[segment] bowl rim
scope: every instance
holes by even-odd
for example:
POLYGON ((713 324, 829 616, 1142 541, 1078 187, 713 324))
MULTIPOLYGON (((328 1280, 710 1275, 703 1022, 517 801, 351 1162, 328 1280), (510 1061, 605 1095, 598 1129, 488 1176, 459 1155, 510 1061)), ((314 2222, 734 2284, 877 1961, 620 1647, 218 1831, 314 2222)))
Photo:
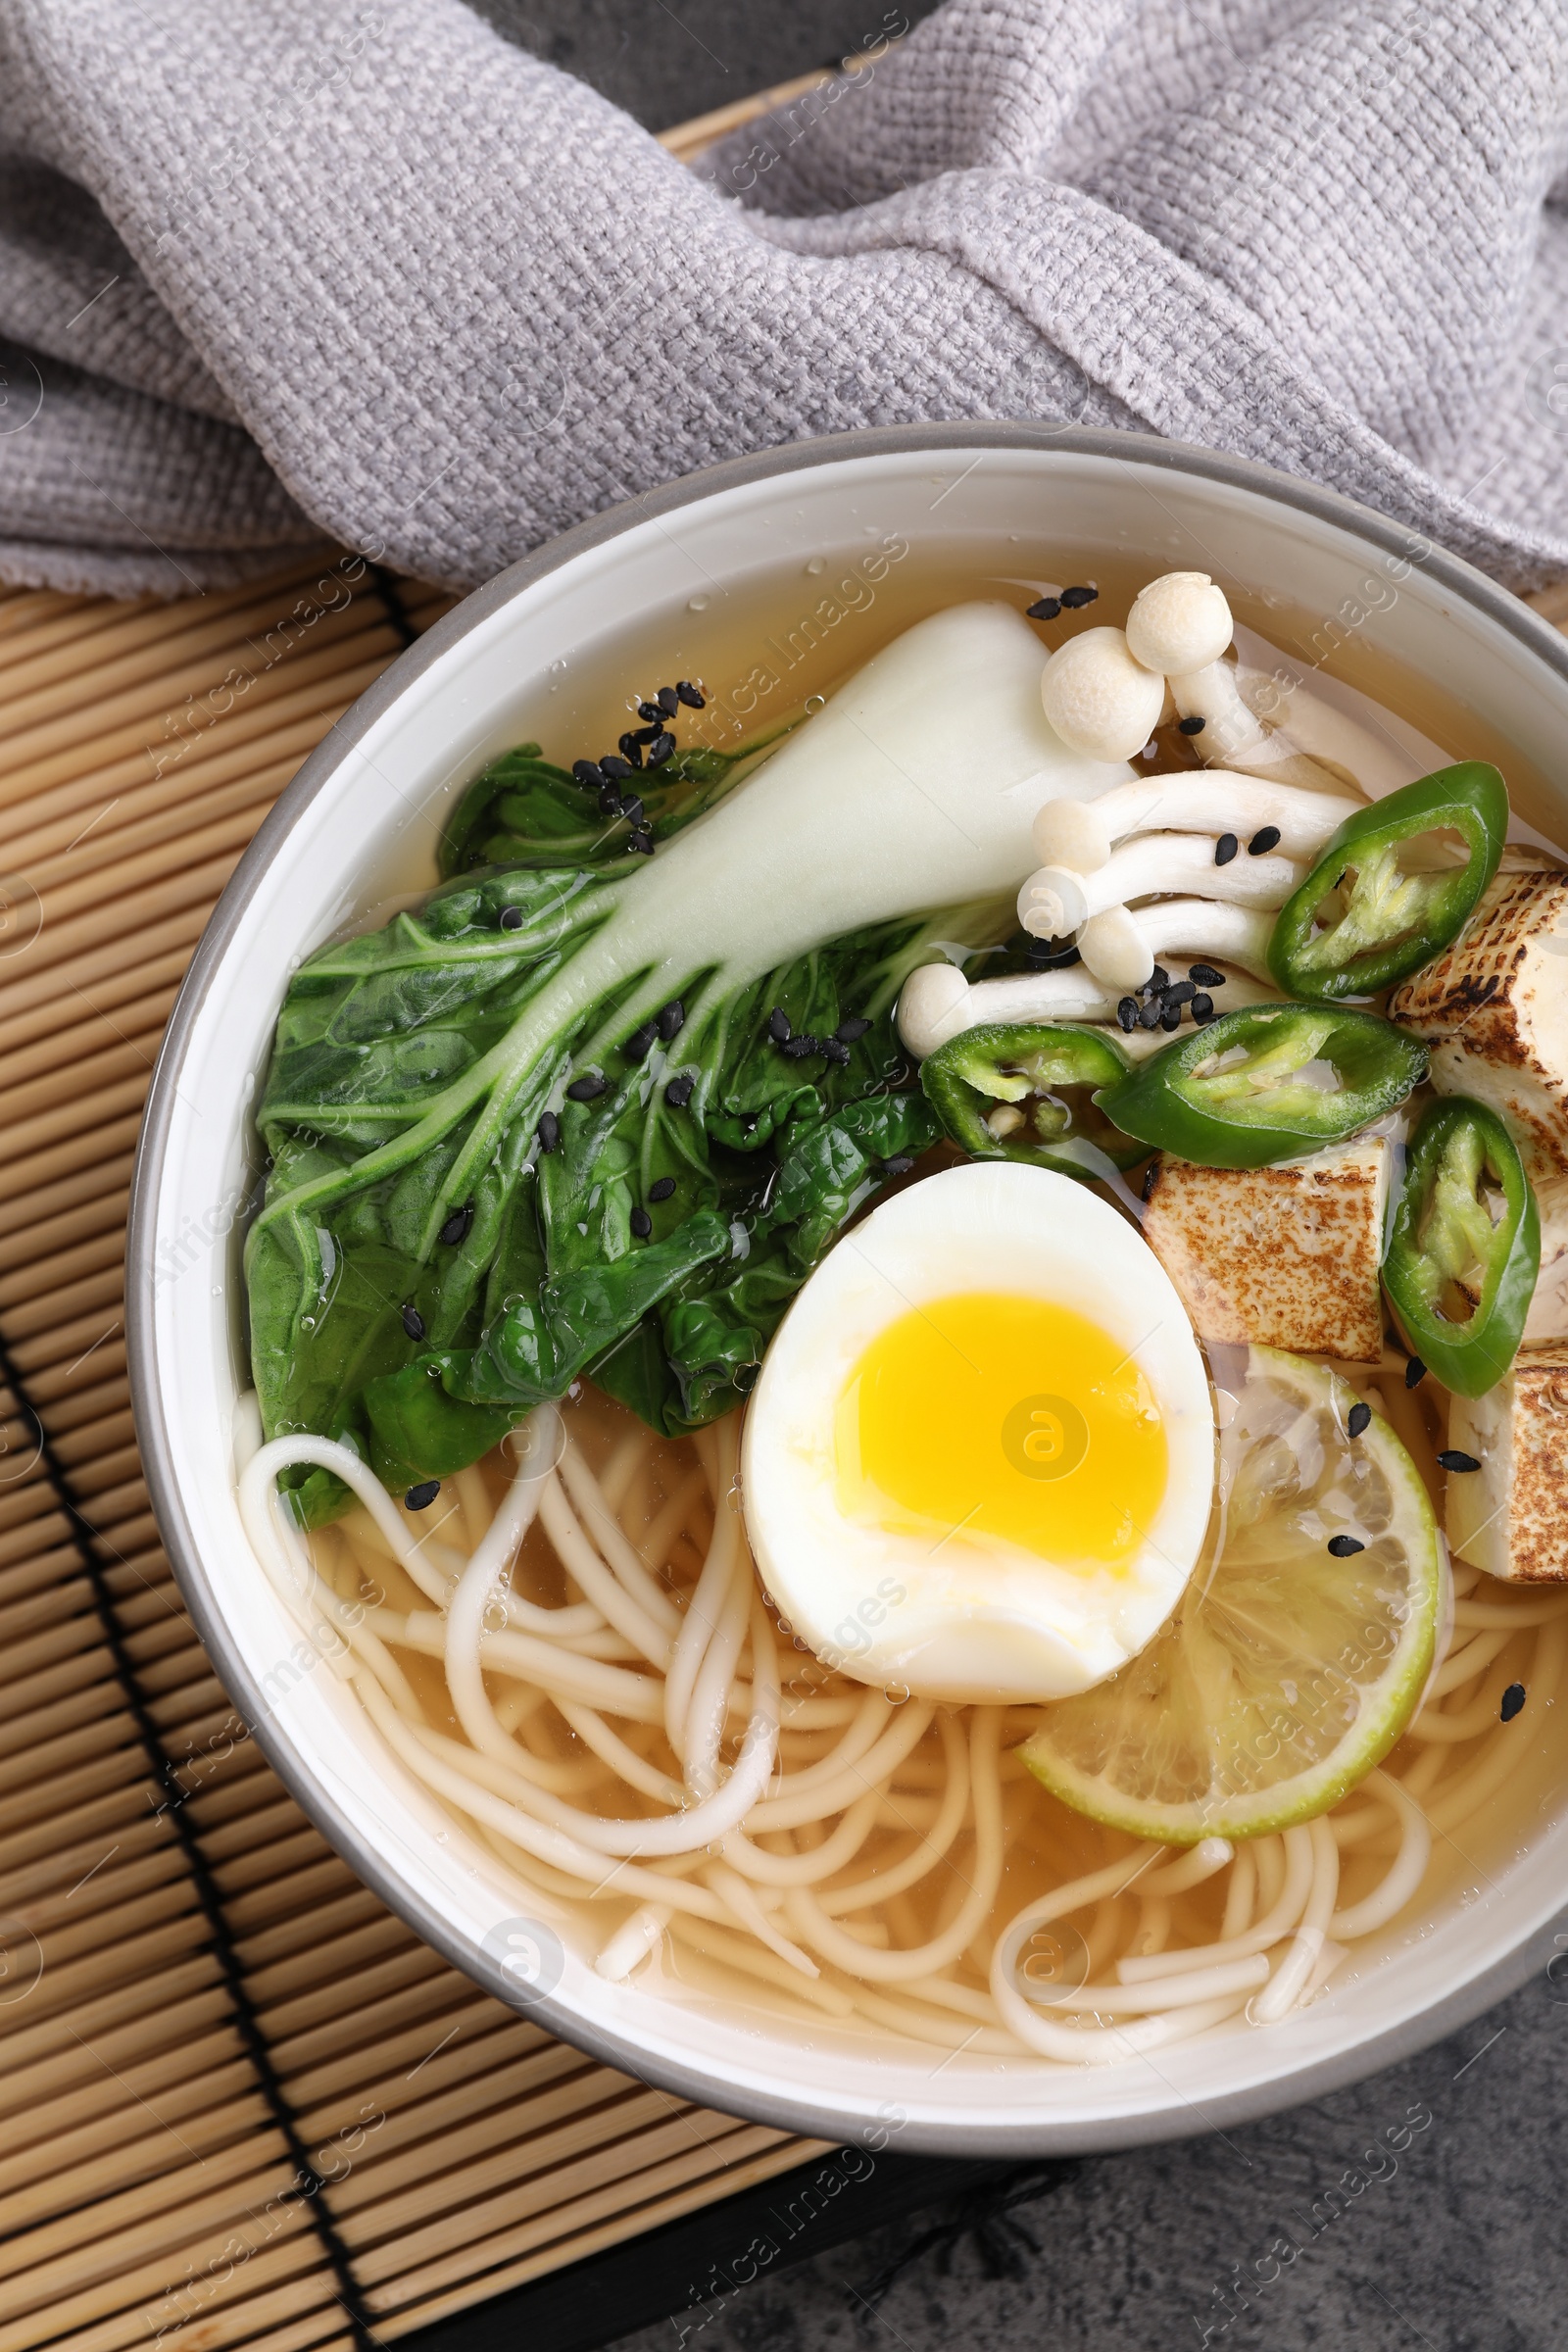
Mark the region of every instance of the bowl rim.
MULTIPOLYGON (((153 1513, 184 1602, 229 1697, 270 1765, 314 1826, 389 1909, 472 1983, 593 2058, 689 2101, 822 2140, 888 2145, 888 2132, 846 2130, 847 2118, 808 2095, 755 2093, 646 2050, 635 2035, 603 2028, 551 1998, 523 2000, 497 1961, 469 1945, 341 1815, 293 1750, 215 1604, 174 1473, 172 1442, 157 1372, 153 1230, 179 1083, 194 1026, 235 930, 276 849, 367 733, 423 673, 514 598, 632 526, 737 488, 849 461, 907 454, 1033 450, 1126 462, 1247 491, 1333 525, 1408 564, 1516 639, 1568 685, 1568 641, 1519 598, 1414 527, 1386 518, 1344 494, 1239 455, 1143 433, 992 418, 863 428, 726 459, 615 504, 550 540, 472 592, 392 661, 301 764, 244 852, 216 905, 180 987, 151 1079, 131 1180, 126 1238, 125 1319, 128 1380, 135 1430, 153 1513)), ((1200 2114, 1185 2101, 1162 2113, 1056 2121, 1044 2113, 996 2123, 907 2123, 899 2137, 910 2151, 983 2157, 1100 2152, 1177 2139, 1254 2120, 1347 2086, 1429 2047, 1519 1988, 1539 1966, 1537 1931, 1446 1996, 1345 2048, 1204 2100, 1200 2114)))

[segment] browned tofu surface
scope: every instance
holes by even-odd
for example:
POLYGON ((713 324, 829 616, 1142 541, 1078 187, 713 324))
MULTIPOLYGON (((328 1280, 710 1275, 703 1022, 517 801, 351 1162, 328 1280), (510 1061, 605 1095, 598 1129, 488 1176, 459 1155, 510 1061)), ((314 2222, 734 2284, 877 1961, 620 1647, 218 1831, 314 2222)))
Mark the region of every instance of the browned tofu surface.
POLYGON ((1529 1582, 1568 1582, 1568 1344, 1521 1351, 1510 1374, 1480 1398, 1450 1398, 1448 1444, 1482 1462, 1480 1471, 1448 1474, 1446 1505, 1446 1532, 1456 1555, 1499 1578, 1529 1582))
POLYGON ((1523 1345, 1530 1349, 1568 1338, 1568 1179, 1556 1178, 1535 1184, 1541 1231, 1540 1272, 1523 1334, 1523 1345))
POLYGON ((1568 879, 1553 870, 1499 871, 1455 945, 1396 991, 1389 1004, 1390 1017, 1411 1028, 1433 1047, 1432 1081, 1440 1092, 1469 1095, 1496 1110, 1513 1132, 1536 1182, 1568 1175, 1568 879))
POLYGON ((1389 1145, 1377 1138, 1352 1141, 1298 1163, 1249 1170, 1218 1170, 1161 1156, 1143 1227, 1204 1340, 1226 1343, 1250 1343, 1365 1362, 1379 1359, 1384 1335, 1378 1271, 1389 1172, 1389 1145))

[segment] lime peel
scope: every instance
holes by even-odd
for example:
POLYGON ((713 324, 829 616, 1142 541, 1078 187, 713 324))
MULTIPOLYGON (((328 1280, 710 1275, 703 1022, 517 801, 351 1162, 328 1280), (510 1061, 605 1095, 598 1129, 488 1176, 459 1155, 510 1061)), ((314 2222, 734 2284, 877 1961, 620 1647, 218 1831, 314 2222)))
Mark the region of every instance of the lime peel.
POLYGON ((1069 1807, 1139 1838, 1191 1846, 1208 1836, 1235 1839, 1274 1833, 1329 1810, 1390 1752, 1418 1706, 1432 1668, 1447 1585, 1446 1556, 1427 1490, 1410 1456, 1380 1413, 1353 1441, 1346 1426, 1357 1394, 1332 1369, 1278 1350, 1252 1347, 1239 1407, 1221 1438, 1220 1496, 1203 1555, 1172 1619, 1143 1651, 1102 1685, 1051 1706, 1020 1753, 1034 1775, 1069 1807), (1327 1544, 1337 1535, 1354 1536, 1363 1547, 1348 1558, 1331 1555, 1327 1544))

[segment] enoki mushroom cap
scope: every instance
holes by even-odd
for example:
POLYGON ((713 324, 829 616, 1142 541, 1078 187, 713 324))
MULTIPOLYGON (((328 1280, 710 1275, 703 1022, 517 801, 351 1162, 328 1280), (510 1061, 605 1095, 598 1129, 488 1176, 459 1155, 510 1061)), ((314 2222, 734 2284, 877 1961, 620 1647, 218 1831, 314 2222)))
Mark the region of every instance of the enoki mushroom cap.
POLYGON ((958 967, 944 961, 918 967, 905 982, 898 1001, 897 1021, 902 1040, 911 1053, 922 1058, 969 1024, 964 1011, 971 987, 958 967))
POLYGON ((1098 626, 1071 639, 1050 658, 1042 676, 1042 703, 1050 724, 1066 747, 1102 760, 1126 760, 1142 750, 1158 722, 1164 700, 1163 679, 1134 661, 1122 630, 1098 626))
POLYGON ((1108 823, 1095 804, 1066 799, 1046 802, 1034 817, 1032 831, 1034 847, 1043 866, 1068 868, 1083 875, 1097 871, 1108 861, 1115 838, 1108 823))
POLYGON ((1107 909, 1088 921, 1079 933, 1078 944, 1084 964, 1108 990, 1129 991, 1145 987, 1152 974, 1154 962, 1152 949, 1131 910, 1122 905, 1107 909))
POLYGON ((1135 600, 1126 626, 1127 645, 1136 662, 1165 675, 1188 673, 1217 661, 1230 645, 1234 632, 1233 618, 1224 593, 1201 572, 1174 571, 1149 582, 1135 600))
POLYGON ((1041 868, 1022 884, 1016 904, 1019 922, 1032 936, 1050 939, 1062 938, 1076 932, 1089 916, 1090 902, 1078 872, 1061 866, 1041 868))

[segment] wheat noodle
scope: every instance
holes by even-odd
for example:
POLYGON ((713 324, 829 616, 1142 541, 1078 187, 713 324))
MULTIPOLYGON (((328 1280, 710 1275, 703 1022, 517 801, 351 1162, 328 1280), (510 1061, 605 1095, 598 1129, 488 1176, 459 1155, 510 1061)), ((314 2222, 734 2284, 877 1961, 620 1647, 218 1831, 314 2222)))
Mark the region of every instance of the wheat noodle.
POLYGON ((863 1687, 795 1652, 782 1690, 775 1620, 760 1592, 737 1502, 735 1419, 674 1446, 594 1401, 565 1414, 545 1406, 487 1462, 447 1482, 445 1515, 425 1529, 346 1447, 307 1437, 259 1447, 240 1477, 240 1511, 259 1556, 302 1631, 353 1687, 396 1758, 508 1868, 522 1903, 564 1921, 611 1909, 591 1942, 597 1973, 688 1997, 720 1994, 787 2016, 852 2021, 942 2050, 1031 2055, 1054 2064, 1109 2065, 1217 2029, 1275 2025, 1324 1986, 1349 1944, 1394 1923, 1426 1883, 1434 1838, 1479 1809, 1514 1769, 1508 1741, 1495 1736, 1498 1677, 1515 1672, 1544 1706, 1563 1674, 1568 1612, 1544 1599, 1503 1600, 1491 1581, 1460 1571, 1456 1641, 1429 1688, 1405 1748, 1320 1820, 1234 1846, 1212 1838, 1186 1851, 1136 1843, 1058 1808, 1006 1750, 1030 1730, 1031 1710, 946 1706, 863 1687), (280 1472, 307 1464, 336 1471, 358 1507, 306 1545, 274 1494, 280 1472), (1083 1921, 1076 1968, 1043 1987, 1023 1965, 1033 1938, 1071 1940, 1068 1921, 1083 1921))

